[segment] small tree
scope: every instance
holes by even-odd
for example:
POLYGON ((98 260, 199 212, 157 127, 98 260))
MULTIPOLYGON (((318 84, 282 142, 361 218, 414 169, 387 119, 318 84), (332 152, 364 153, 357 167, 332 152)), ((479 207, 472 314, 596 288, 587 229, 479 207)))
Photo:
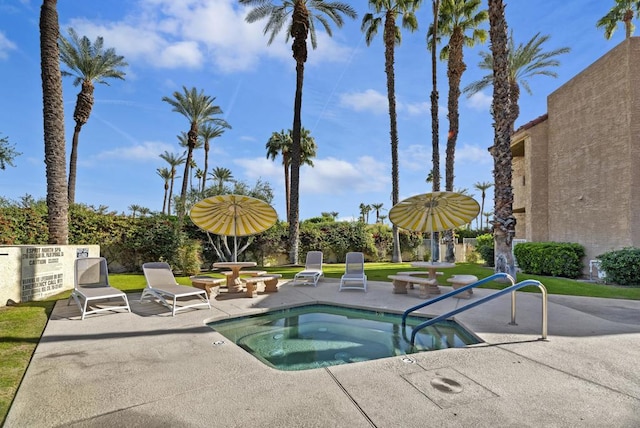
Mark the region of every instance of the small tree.
POLYGON ((21 154, 15 151, 15 146, 11 146, 9 143, 8 137, 2 137, 0 140, 0 169, 5 170, 6 165, 14 166, 13 161, 15 157, 21 154))

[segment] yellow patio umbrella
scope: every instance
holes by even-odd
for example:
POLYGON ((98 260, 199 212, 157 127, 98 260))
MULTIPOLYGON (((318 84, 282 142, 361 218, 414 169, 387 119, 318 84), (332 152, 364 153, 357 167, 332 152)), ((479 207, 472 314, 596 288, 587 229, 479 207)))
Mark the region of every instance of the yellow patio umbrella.
POLYGON ((274 225, 277 220, 277 214, 274 208, 266 202, 259 199, 243 195, 229 194, 210 197, 197 202, 191 209, 189 214, 194 224, 206 231, 219 235, 234 237, 234 262, 237 261, 237 236, 249 236, 262 232, 274 225))
POLYGON ((456 228, 471 222, 478 214, 480 210, 479 203, 469 196, 454 192, 433 192, 413 196, 404 200, 393 206, 389 212, 389 220, 397 226, 407 230, 432 233, 456 228))

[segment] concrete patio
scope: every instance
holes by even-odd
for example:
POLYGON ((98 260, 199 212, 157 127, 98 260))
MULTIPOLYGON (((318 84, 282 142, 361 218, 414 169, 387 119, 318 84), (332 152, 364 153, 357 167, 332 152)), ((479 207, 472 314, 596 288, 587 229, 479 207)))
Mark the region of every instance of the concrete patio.
MULTIPOLYGON (((510 296, 504 296, 456 316, 456 320, 474 332, 486 343, 467 348, 450 349, 371 361, 296 372, 279 371, 266 366, 204 324, 209 321, 303 303, 334 303, 401 311, 422 301, 415 294, 395 295, 389 282, 369 282, 369 291, 338 291, 338 281, 329 279, 319 283, 318 287, 281 284, 279 293, 260 293, 257 298, 236 297, 223 292, 212 303, 214 309, 186 311, 173 317, 167 309, 155 303, 138 304, 139 293, 129 295, 133 313, 107 313, 92 315, 81 321, 78 308, 61 300, 56 306, 5 421, 5 427, 287 427, 506 427, 640 427, 640 302, 549 295, 548 341, 541 341, 541 294, 517 293, 517 326, 510 325, 510 296), (435 378, 448 378, 462 385, 459 391, 447 391, 431 381, 435 378)), ((427 308, 426 314, 437 315, 496 291, 476 289, 471 300, 451 298, 427 308)))

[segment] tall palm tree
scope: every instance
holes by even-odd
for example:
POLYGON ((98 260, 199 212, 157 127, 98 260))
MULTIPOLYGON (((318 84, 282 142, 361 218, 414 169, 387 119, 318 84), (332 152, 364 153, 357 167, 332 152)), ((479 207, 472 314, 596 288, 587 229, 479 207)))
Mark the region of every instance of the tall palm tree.
POLYGON ((494 133, 494 143, 490 150, 494 160, 494 225, 493 229, 495 250, 495 272, 509 273, 515 279, 515 265, 512 250, 512 241, 515 234, 515 225, 516 221, 513 215, 512 166, 512 155, 510 145, 510 140, 514 122, 513 110, 510 104, 515 100, 510 93, 511 87, 510 58, 505 15, 505 7, 502 0, 489 0, 490 41, 492 54, 493 74, 493 94, 492 109, 494 133))
POLYGON ((227 168, 221 167, 216 167, 210 174, 217 183, 217 193, 222 194, 224 187, 224 183, 229 182, 233 182, 234 178, 231 171, 227 168))
MULTIPOLYGON (((481 0, 444 0, 441 5, 438 24, 439 32, 438 36, 449 36, 448 44, 441 51, 440 59, 447 59, 447 73, 449 84, 448 107, 449 130, 447 139, 445 177, 445 191, 454 191, 454 169, 455 151, 459 127, 459 110, 460 84, 462 76, 466 68, 463 57, 463 50, 464 46, 473 47, 477 42, 484 43, 488 35, 486 30, 477 28, 489 18, 485 10, 478 11, 481 5, 481 0), (472 35, 466 35, 469 30, 472 35)), ((450 230, 445 232, 447 245, 447 250, 445 256, 445 262, 455 262, 453 232, 450 230)))
POLYGON ((270 33, 268 44, 272 43, 278 33, 287 24, 287 41, 293 39, 292 46, 293 56, 296 63, 296 86, 294 102, 294 114, 292 131, 291 164, 291 188, 289 222, 289 241, 290 261, 293 265, 298 263, 299 229, 299 180, 300 176, 302 124, 301 125, 302 91, 304 79, 304 66, 307 59, 307 37, 310 37, 313 50, 317 47, 316 30, 316 21, 321 24, 328 35, 333 35, 328 19, 334 22, 338 28, 343 26, 343 15, 354 19, 358 13, 347 3, 317 0, 239 0, 240 4, 255 6, 246 17, 247 22, 251 23, 265 18, 269 19, 263 30, 265 34, 270 33))
POLYGON ((284 129, 279 132, 273 132, 266 144, 265 147, 267 151, 267 158, 274 161, 278 155, 282 155, 282 163, 284 171, 285 198, 286 208, 286 213, 287 221, 289 221, 290 209, 290 167, 291 163, 290 158, 290 152, 292 143, 291 132, 285 132, 284 129))
MULTIPOLYGON (((204 142, 204 160, 203 179, 201 189, 202 192, 204 192, 206 187, 206 179, 208 172, 208 156, 210 149, 210 141, 214 138, 220 137, 224 132, 226 128, 223 126, 214 126, 208 123, 204 123, 199 129, 199 134, 202 138, 204 142)), ((229 125, 229 129, 231 128, 229 125)))
POLYGON ((48 211, 47 222, 49 235, 48 244, 64 245, 68 244, 69 225, 68 220, 68 212, 69 208, 66 181, 66 159, 62 81, 59 58, 60 53, 58 44, 59 28, 57 5, 57 0, 44 0, 41 8, 39 24, 40 35, 41 69, 43 100, 44 144, 47 185, 47 195, 46 200, 48 211))
MULTIPOLYGON (((430 95, 431 107, 432 145, 432 168, 429 173, 426 180, 432 184, 432 191, 436 192, 440 190, 440 167, 439 144, 439 134, 438 103, 439 95, 437 87, 437 73, 436 46, 439 41, 438 33, 439 34, 438 19, 440 7, 440 0, 432 0, 433 23, 430 27, 431 31, 427 33, 427 44, 430 48, 432 68, 432 90, 430 95)), ((435 245, 431 254, 431 260, 435 261, 439 260, 439 245, 435 245)), ((434 242, 438 242, 439 239, 438 232, 432 232, 430 238, 434 242)))
MULTIPOLYGON (((569 46, 545 52, 542 45, 550 39, 549 35, 540 36, 539 32, 525 44, 515 45, 513 31, 509 34, 507 50, 508 54, 508 82, 510 86, 511 114, 510 122, 514 125, 519 115, 519 106, 520 86, 524 87, 528 94, 532 94, 528 79, 537 75, 544 75, 556 78, 558 74, 549 68, 558 67, 561 63, 554 57, 570 52, 569 46)), ((494 80, 493 67, 493 53, 482 51, 480 55, 482 59, 478 66, 488 72, 482 79, 473 82, 462 90, 470 96, 492 85, 494 80)))
MULTIPOLYGON (((486 195, 486 190, 487 190, 494 185, 493 184, 488 182, 477 182, 474 184, 474 188, 480 191, 481 191, 481 208, 480 213, 484 212, 485 201, 486 195)), ((482 226, 483 228, 481 215, 479 215, 480 221, 481 221, 480 225, 480 229, 482 229, 482 226)), ((488 223, 487 226, 488 228, 488 223)))
POLYGON ((157 174, 163 179, 164 183, 164 193, 162 210, 162 214, 165 214, 166 209, 169 189, 169 184, 173 177, 170 169, 165 167, 160 167, 162 168, 157 168, 157 174))
POLYGON ((75 200, 75 193, 78 143, 81 129, 88 121, 94 104, 94 83, 109 84, 105 79, 112 78, 124 80, 125 72, 121 70, 128 65, 123 56, 118 56, 113 48, 105 49, 103 37, 97 37, 93 44, 86 36, 80 37, 73 28, 68 28, 68 38, 60 35, 60 61, 68 67, 70 71, 63 70, 61 75, 75 77, 73 84, 76 86, 80 85, 82 90, 78 93, 74 113, 75 125, 69 164, 69 173, 68 194, 69 204, 73 204, 75 200))
POLYGON ((362 221, 366 224, 368 224, 369 218, 369 213, 370 213, 372 209, 371 205, 361 203, 359 206, 362 221))
MULTIPOLYGON (((189 189, 193 190, 193 179, 194 171, 197 167, 197 163, 192 157, 189 163, 189 172, 190 170, 189 178, 189 183, 188 185, 189 189)), ((189 145, 188 139, 188 135, 183 131, 177 136, 180 146, 188 149, 189 145)), ((198 138, 197 142, 193 146, 193 151, 202 148, 204 144, 202 140, 198 138)))
POLYGON ((180 207, 178 207, 178 229, 182 227, 182 222, 185 212, 185 204, 188 184, 188 180, 190 176, 189 172, 194 149, 198 143, 199 127, 204 124, 209 122, 220 126, 228 126, 227 122, 223 119, 214 117, 223 113, 221 108, 214 104, 215 98, 204 94, 203 90, 199 91, 194 87, 188 90, 184 85, 181 92, 175 91, 170 98, 166 96, 161 99, 173 107, 172 111, 177 112, 184 116, 189 122, 190 128, 187 134, 188 147, 184 173, 180 198, 180 207))
POLYGON ((176 172, 178 166, 186 162, 186 154, 174 154, 166 151, 159 156, 170 165, 170 183, 167 208, 166 214, 171 215, 171 204, 173 192, 174 182, 177 177, 176 172))
POLYGON ((635 15, 636 17, 640 17, 640 0, 614 0, 614 5, 607 14, 598 20, 596 26, 605 30, 605 39, 610 39, 615 31, 619 22, 623 22, 625 29, 625 37, 626 39, 630 38, 634 31, 635 27, 632 21, 635 15))
MULTIPOLYGON (((285 192, 285 196, 287 212, 287 221, 289 221, 291 192, 290 194, 291 184, 291 148, 293 139, 292 135, 293 131, 290 129, 286 134, 283 129, 279 134, 274 132, 265 146, 267 150, 267 158, 274 160, 278 154, 282 154, 282 163, 284 170, 285 192)), ((313 167, 312 159, 316 156, 317 150, 317 146, 314 139, 311 135, 310 131, 303 127, 301 128, 301 165, 305 164, 313 167)))
POLYGON ((370 205, 373 210, 375 210, 376 216, 376 223, 379 223, 380 221, 380 211, 382 210, 384 203, 375 203, 370 205))
MULTIPOLYGON (((365 34, 365 42, 370 45, 379 28, 383 26, 383 37, 385 60, 385 67, 390 125, 391 152, 392 164, 392 205, 396 205, 399 201, 398 137, 395 89, 395 46, 401 44, 401 33, 395 21, 401 16, 402 27, 411 31, 417 30, 418 26, 415 11, 420 2, 416 0, 369 0, 369 6, 375 12, 365 14, 362 20, 361 29, 365 34)), ((397 226, 393 225, 393 245, 392 262, 402 262, 399 240, 399 231, 397 226)))
POLYGON ((131 214, 132 218, 136 218, 137 211, 138 213, 142 207, 142 206, 135 204, 133 204, 128 207, 128 208, 131 212, 131 214))

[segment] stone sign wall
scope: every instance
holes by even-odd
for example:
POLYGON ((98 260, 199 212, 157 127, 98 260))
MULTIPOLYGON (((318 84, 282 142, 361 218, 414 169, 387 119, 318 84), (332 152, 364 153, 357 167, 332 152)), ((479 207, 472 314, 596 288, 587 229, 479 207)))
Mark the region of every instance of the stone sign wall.
POLYGON ((85 257, 98 257, 101 253, 98 245, 56 245, 36 246, 23 246, 0 246, 0 306, 6 306, 10 301, 17 302, 23 302, 35 300, 41 300, 66 290, 72 289, 74 285, 74 262, 76 258, 85 257))

